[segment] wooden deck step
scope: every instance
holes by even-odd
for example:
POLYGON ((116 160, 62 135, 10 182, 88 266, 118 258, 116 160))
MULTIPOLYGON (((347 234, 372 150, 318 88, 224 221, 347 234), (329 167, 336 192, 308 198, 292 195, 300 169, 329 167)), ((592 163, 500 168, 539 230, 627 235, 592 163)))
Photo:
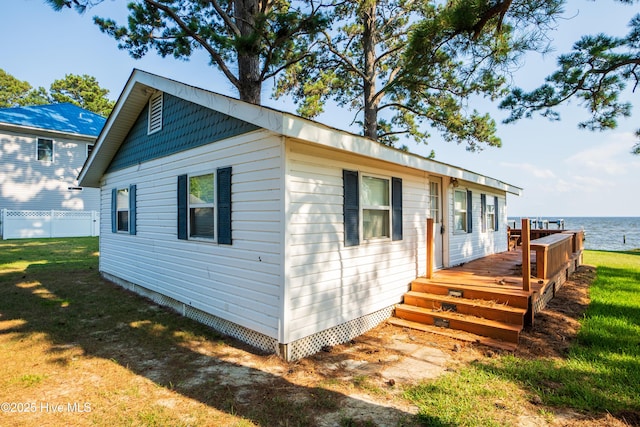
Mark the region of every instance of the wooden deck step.
POLYGON ((443 311, 436 311, 432 309, 402 304, 398 304, 395 310, 395 316, 399 318, 421 323, 470 332, 475 334, 497 339, 508 342, 518 343, 520 330, 522 330, 522 326, 461 314, 443 311))
POLYGON ((411 285, 411 291, 441 295, 446 295, 457 296, 468 299, 473 299, 491 301, 502 304, 507 304, 513 307, 528 308, 530 295, 526 292, 509 285, 500 286, 496 284, 492 286, 479 284, 465 284, 463 280, 459 281, 448 280, 444 283, 440 281, 431 280, 423 278, 418 278, 413 281, 411 285))
POLYGON ((388 323, 402 328, 407 328, 435 334, 452 338, 458 340, 471 343, 476 343, 503 350, 510 351, 515 351, 517 348, 517 344, 494 339, 462 331, 452 330, 398 318, 392 317, 387 320, 388 323))
POLYGON ((413 291, 409 291, 404 296, 404 304, 415 306, 441 311, 449 311, 502 322, 523 326, 524 324, 524 317, 527 309, 518 307, 514 307, 504 304, 495 303, 483 300, 474 300, 445 295, 440 295, 413 291))

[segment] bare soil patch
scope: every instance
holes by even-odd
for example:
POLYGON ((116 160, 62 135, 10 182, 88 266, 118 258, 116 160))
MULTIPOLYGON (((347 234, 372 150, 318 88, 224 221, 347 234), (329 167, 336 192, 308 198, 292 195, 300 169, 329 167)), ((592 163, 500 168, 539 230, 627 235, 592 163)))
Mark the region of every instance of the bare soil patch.
MULTIPOLYGON (((447 329, 448 335, 406 329, 384 323, 348 343, 330 348, 297 362, 287 363, 275 356, 260 354, 235 340, 217 335, 208 328, 163 309, 99 278, 93 267, 58 276, 33 263, 25 272, 6 272, 0 297, 12 304, 0 304, 0 363, 3 369, 0 379, 0 402, 13 402, 19 411, 0 414, 0 424, 4 426, 110 425, 285 426, 418 426, 415 416, 418 409, 401 396, 405 387, 422 379, 433 378, 483 358, 494 357, 503 351, 456 338, 456 333, 447 329), (63 412, 50 412, 62 404, 63 412)), ((579 328, 578 322, 587 306, 589 285, 595 276, 595 268, 584 266, 569 280, 544 312, 537 317, 533 328, 523 333, 516 355, 525 358, 564 357, 579 328)), ((638 414, 611 414, 592 416, 565 411, 556 415, 551 424, 557 426, 588 427, 638 425, 638 414)), ((549 425, 531 404, 513 419, 513 424, 525 426, 549 425)))

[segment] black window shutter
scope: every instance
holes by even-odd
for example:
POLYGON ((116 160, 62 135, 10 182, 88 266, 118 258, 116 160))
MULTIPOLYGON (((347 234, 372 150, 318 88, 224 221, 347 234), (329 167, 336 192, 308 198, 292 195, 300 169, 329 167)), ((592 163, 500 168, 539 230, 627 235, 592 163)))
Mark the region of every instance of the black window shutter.
POLYGON ((486 194, 481 194, 481 231, 486 233, 487 229, 487 224, 486 220, 487 210, 487 205, 486 194))
POLYGON ((231 167, 217 169, 217 200, 218 218, 217 225, 218 243, 230 245, 232 244, 232 231, 231 208, 231 171, 232 171, 231 167))
POLYGON ((356 171, 343 170, 343 193, 344 197, 343 206, 344 223, 345 243, 344 241, 345 246, 355 246, 359 245, 359 191, 358 172, 356 171))
POLYGON ((498 198, 496 195, 494 198, 494 213, 495 223, 494 230, 498 231, 499 229, 500 220, 499 219, 499 205, 498 198))
POLYGON ((177 231, 178 239, 185 240, 188 238, 187 224, 188 218, 187 206, 188 198, 188 179, 187 175, 179 175, 177 183, 177 231))
POLYGON ((473 218, 472 214, 473 210, 472 203, 472 194, 471 190, 467 190, 467 232, 472 234, 473 230, 473 218))
POLYGON ((136 185, 130 185, 129 190, 129 235, 136 235, 136 211, 137 213, 136 204, 136 192, 137 190, 136 185))
POLYGON ((392 240, 402 240, 403 236, 402 207, 402 179, 394 177, 392 179, 392 240))
POLYGON ((111 217, 112 233, 116 233, 117 231, 117 188, 113 188, 112 190, 111 207, 111 217))

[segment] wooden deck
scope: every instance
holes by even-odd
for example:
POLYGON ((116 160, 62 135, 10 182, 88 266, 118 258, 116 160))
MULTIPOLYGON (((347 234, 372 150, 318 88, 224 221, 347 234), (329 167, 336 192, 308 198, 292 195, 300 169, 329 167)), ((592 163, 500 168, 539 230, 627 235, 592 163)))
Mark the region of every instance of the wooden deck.
POLYGON ((390 322, 405 327, 424 329, 423 325, 458 330, 477 335, 476 341, 509 349, 517 345, 520 333, 524 327, 532 324, 536 313, 543 309, 546 304, 580 263, 582 250, 572 254, 567 262, 560 266, 559 270, 546 279, 536 277, 536 251, 531 251, 532 276, 530 280, 530 291, 523 291, 522 260, 522 252, 519 247, 514 250, 492 255, 451 268, 435 271, 430 279, 423 277, 415 279, 411 285, 411 290, 404 296, 404 302, 396 307, 395 316, 390 322))

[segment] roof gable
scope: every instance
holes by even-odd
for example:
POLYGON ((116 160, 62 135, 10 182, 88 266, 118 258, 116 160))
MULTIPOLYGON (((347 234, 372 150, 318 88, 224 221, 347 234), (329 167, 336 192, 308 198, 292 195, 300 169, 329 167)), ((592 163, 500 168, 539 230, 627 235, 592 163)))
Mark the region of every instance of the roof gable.
POLYGON ((106 122, 105 118, 97 114, 69 103, 41 105, 0 109, 0 123, 24 127, 33 128, 78 135, 84 135, 97 137, 106 122))
POLYGON ((334 128, 288 113, 262 106, 255 105, 143 71, 134 69, 101 133, 97 140, 96 146, 79 175, 79 184, 88 187, 98 187, 102 178, 143 110, 147 107, 150 97, 158 91, 169 94, 211 110, 267 130, 279 135, 362 156, 376 159, 405 167, 416 169, 426 173, 452 177, 514 194, 520 195, 522 189, 508 183, 461 168, 443 163, 414 154, 389 147, 368 138, 334 128))
POLYGON ((113 159, 107 170, 109 172, 125 168, 140 163, 177 153, 182 151, 211 143, 258 129, 256 125, 204 107, 169 94, 164 94, 164 106, 162 130, 151 134, 148 131, 148 124, 149 104, 144 107, 113 159))

